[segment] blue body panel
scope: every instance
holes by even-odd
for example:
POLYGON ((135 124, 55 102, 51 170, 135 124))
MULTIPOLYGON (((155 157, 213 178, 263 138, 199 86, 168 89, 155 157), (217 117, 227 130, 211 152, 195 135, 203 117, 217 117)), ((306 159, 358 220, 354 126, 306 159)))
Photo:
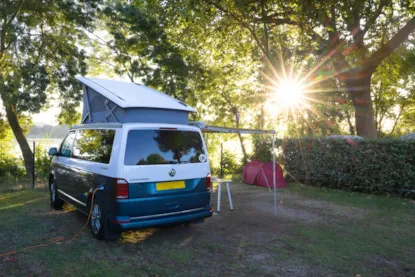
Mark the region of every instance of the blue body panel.
POLYGON ((157 188, 156 182, 141 183, 135 183, 129 184, 129 199, 121 199, 116 201, 117 209, 116 216, 127 216, 132 217, 152 215, 162 214, 205 207, 210 204, 210 191, 207 191, 205 185, 205 177, 196 179, 182 180, 185 184, 185 188, 158 191, 157 188))
POLYGON ((116 200, 116 213, 112 216, 111 225, 115 228, 125 230, 164 225, 185 223, 212 216, 212 211, 210 201, 210 191, 206 191, 206 178, 199 178, 197 179, 183 180, 185 183, 185 188, 170 190, 157 191, 155 182, 141 183, 134 183, 129 185, 129 199, 122 199, 116 200))
POLYGON ((185 210, 189 210, 204 207, 210 203, 210 192, 199 192, 195 193, 181 194, 166 196, 150 197, 120 200, 117 201, 118 211, 117 215, 134 217, 135 216, 140 216, 153 215, 174 212, 185 210))
POLYGON ((195 212, 179 215, 168 216, 155 218, 151 218, 138 220, 132 220, 127 223, 123 223, 129 220, 125 217, 116 217, 110 222, 110 226, 114 229, 123 231, 135 229, 153 227, 169 225, 176 225, 180 224, 189 223, 193 221, 202 220, 205 218, 212 216, 212 210, 210 205, 203 210, 195 212))

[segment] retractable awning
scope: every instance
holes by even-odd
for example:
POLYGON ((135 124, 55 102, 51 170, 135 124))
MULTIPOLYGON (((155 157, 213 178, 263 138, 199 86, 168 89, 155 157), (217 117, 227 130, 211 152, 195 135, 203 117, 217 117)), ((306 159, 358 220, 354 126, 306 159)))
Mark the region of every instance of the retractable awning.
POLYGON ((205 123, 203 122, 189 122, 189 126, 190 125, 200 128, 202 132, 211 133, 230 133, 251 134, 275 134, 275 130, 268 130, 252 129, 238 128, 234 128, 215 126, 205 125, 205 123))
POLYGON ((273 181, 274 203, 274 215, 276 216, 277 212, 277 208, 276 187, 276 175, 275 158, 275 154, 274 150, 275 146, 275 131, 273 130, 246 129, 240 128, 234 128, 214 126, 205 125, 205 122, 189 122, 189 126, 190 125, 200 128, 202 132, 209 133, 224 133, 255 134, 259 134, 272 135, 272 144, 273 166, 273 181))
POLYGON ((253 129, 233 128, 222 127, 214 126, 210 126, 208 125, 203 128, 201 128, 202 132, 213 133, 231 133, 250 134, 275 134, 275 131, 273 130, 259 130, 253 129))

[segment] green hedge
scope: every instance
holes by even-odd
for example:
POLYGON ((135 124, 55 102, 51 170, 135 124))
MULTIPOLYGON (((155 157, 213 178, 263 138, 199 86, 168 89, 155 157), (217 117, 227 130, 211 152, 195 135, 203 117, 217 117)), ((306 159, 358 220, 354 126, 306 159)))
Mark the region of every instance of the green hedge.
POLYGON ((374 140, 328 139, 305 138, 303 139, 289 139, 282 142, 282 153, 278 159, 285 165, 285 169, 297 179, 307 184, 345 190, 387 195, 394 195, 415 198, 415 141, 389 140, 374 140))

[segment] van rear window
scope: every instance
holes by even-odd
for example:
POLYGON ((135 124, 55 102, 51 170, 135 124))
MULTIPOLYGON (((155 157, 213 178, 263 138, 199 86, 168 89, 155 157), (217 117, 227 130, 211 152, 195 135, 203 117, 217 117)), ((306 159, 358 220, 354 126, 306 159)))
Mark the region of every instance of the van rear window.
POLYGON ((191 131, 169 130, 132 130, 128 133, 124 164, 127 165, 144 165, 167 164, 196 163, 207 161, 201 137, 199 132, 191 131))

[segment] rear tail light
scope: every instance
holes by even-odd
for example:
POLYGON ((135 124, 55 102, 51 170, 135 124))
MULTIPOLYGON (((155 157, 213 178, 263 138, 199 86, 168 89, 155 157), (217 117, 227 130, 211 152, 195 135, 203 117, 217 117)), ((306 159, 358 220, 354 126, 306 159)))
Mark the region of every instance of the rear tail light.
POLYGON ((211 188, 211 175, 209 172, 208 175, 206 177, 206 190, 210 190, 211 188))
POLYGON ((124 179, 116 179, 115 182, 116 199, 128 199, 129 197, 129 186, 128 182, 124 179))

